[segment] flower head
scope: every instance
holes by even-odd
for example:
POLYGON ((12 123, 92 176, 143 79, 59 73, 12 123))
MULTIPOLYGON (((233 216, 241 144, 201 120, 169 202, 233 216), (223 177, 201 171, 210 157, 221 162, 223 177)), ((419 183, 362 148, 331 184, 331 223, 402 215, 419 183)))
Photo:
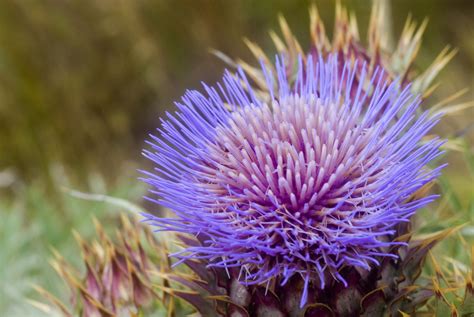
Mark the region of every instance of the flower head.
MULTIPOLYGON (((427 113, 417 114, 421 98, 411 95, 409 85, 401 85, 397 80, 386 82, 383 70, 377 70, 368 78, 366 65, 341 64, 334 55, 325 60, 308 57, 304 63, 300 57, 295 79, 288 79, 281 58, 277 58, 274 75, 263 65, 270 102, 257 97, 242 70, 237 76, 227 73, 216 89, 204 85, 206 94, 189 90, 177 105, 179 111, 162 121, 159 138, 152 135, 151 148, 143 153, 156 164, 156 173, 146 172, 146 180, 159 198, 157 202, 175 212, 176 218, 159 218, 147 214, 148 219, 161 229, 197 235, 203 245, 190 247, 174 255, 180 259, 198 258, 207 260, 210 267, 237 268, 240 273, 240 282, 247 284, 268 283, 273 280, 284 285, 295 273, 303 276, 306 290, 310 281, 318 280, 322 289, 329 281, 347 282, 340 272, 345 266, 368 270, 373 266, 378 266, 381 258, 395 256, 389 252, 389 247, 397 244, 392 237, 396 225, 409 220, 416 210, 432 200, 433 196, 411 199, 415 192, 438 175, 440 168, 428 169, 425 165, 440 154, 441 141, 436 138, 421 141, 438 120, 427 113)), ((300 304, 305 305, 308 294, 304 290, 300 304)))

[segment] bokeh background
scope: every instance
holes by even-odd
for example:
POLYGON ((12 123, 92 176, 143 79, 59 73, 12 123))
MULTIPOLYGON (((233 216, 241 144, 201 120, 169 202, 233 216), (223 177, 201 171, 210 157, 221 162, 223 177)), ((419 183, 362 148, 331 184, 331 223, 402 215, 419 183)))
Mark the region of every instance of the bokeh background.
MULTIPOLYGON (((56 293, 62 293, 64 287, 48 264, 52 249, 57 249, 73 262, 80 256, 72 235, 73 228, 86 237, 93 233, 92 216, 96 218, 112 231, 121 208, 109 204, 80 199, 70 194, 70 189, 122 198, 149 208, 142 201, 146 187, 138 181, 137 169, 150 167, 140 154, 146 136, 158 126, 160 115, 173 108, 173 101, 179 99, 186 88, 200 88, 200 82, 214 83, 219 79, 226 65, 208 51, 213 47, 233 57, 253 60, 241 38, 246 37, 258 43, 270 54, 275 52, 267 30, 278 29, 277 13, 282 13, 304 47, 309 43, 308 8, 311 3, 316 2, 330 35, 334 18, 335 1, 274 1, 110 0, 1 0, 0 8, 0 316, 40 316, 40 312, 28 304, 28 299, 37 298, 30 285, 39 284, 56 293)), ((474 2, 469 0, 391 0, 390 5, 394 37, 398 38, 408 14, 421 23, 426 16, 430 19, 416 66, 423 70, 446 45, 459 49, 458 53, 438 79, 439 87, 428 101, 427 106, 464 88, 470 89, 458 102, 474 99, 474 2)), ((445 196, 448 213, 441 212, 442 217, 450 217, 456 222, 467 222, 467 235, 474 235, 474 114, 471 109, 447 119, 438 128, 439 134, 459 141, 459 149, 444 157, 450 164, 438 186, 445 196)), ((370 14, 371 1, 361 0, 342 2, 357 14, 361 35, 365 34, 370 14)), ((428 213, 426 222, 434 228, 452 224, 428 213)))

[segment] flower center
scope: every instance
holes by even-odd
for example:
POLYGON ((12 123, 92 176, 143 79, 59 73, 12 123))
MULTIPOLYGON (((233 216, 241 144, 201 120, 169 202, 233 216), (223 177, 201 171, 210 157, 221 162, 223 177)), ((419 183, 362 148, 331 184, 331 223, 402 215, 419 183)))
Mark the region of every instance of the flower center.
POLYGON ((381 170, 376 167, 367 179, 367 169, 373 168, 377 162, 373 154, 377 147, 371 147, 368 151, 366 146, 372 139, 374 130, 360 127, 358 119, 350 116, 341 105, 323 103, 313 95, 306 97, 292 95, 279 102, 274 101, 271 106, 246 106, 232 113, 226 126, 216 127, 215 143, 209 145, 210 158, 205 173, 207 177, 200 184, 218 197, 215 205, 218 210, 232 205, 240 211, 272 208, 286 210, 299 219, 302 216, 322 216, 329 210, 337 208, 340 213, 349 212, 361 203, 364 195, 362 188, 367 190, 367 186, 381 170), (363 187, 360 177, 365 174, 363 187))

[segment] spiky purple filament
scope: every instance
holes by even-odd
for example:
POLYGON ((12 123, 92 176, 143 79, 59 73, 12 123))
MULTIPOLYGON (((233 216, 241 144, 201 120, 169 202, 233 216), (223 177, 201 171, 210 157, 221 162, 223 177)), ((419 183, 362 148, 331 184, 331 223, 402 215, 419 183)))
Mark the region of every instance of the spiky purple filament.
MULTIPOLYGON (((383 72, 376 72, 370 81, 354 82, 354 75, 361 67, 344 65, 342 73, 335 56, 315 64, 310 57, 304 67, 301 61, 295 82, 291 85, 279 60, 276 65, 278 85, 273 84, 273 75, 266 69, 268 87, 272 100, 268 103, 256 97, 242 71, 238 77, 227 73, 218 90, 204 86, 208 96, 189 90, 178 105, 179 112, 162 121, 161 138, 151 136, 154 142, 149 142, 154 151, 145 151, 145 156, 155 162, 158 174, 146 173, 148 182, 160 198, 158 203, 173 210, 178 218, 166 219, 147 215, 148 219, 161 229, 190 233, 204 237, 203 246, 189 248, 174 255, 181 259, 197 257, 208 260, 211 267, 240 267, 241 279, 246 284, 263 283, 277 277, 283 285, 293 274, 300 274, 306 280, 301 305, 306 303, 308 281, 316 275, 322 289, 329 276, 345 284, 344 278, 339 272, 343 265, 369 269, 371 265, 378 265, 380 257, 391 256, 386 247, 396 244, 390 237, 396 224, 407 220, 419 208, 432 200, 433 196, 410 200, 415 191, 437 176, 441 167, 431 170, 424 167, 440 153, 441 141, 436 138, 421 144, 421 140, 438 120, 426 114, 415 115, 421 100, 412 96, 408 86, 401 91, 397 82, 385 84, 383 72)), ((365 78, 366 70, 363 66, 359 78, 365 78)))

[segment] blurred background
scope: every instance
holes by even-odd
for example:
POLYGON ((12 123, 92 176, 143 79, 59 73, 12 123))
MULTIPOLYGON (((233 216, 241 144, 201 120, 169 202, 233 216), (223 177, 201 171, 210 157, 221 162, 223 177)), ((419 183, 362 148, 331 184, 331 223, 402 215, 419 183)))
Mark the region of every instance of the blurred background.
MULTIPOLYGON (((139 168, 146 169, 150 166, 140 155, 144 140, 159 125, 159 116, 171 108, 187 88, 200 88, 200 82, 214 83, 219 79, 226 65, 208 52, 212 47, 231 56, 253 61, 252 57, 242 40, 244 36, 258 43, 272 56, 274 50, 268 31, 272 29, 278 30, 277 14, 282 13, 304 48, 309 42, 309 1, 241 1, 87 0, 0 0, 0 218, 0 316, 38 316, 39 312, 27 303, 27 299, 36 297, 30 285, 39 284, 55 292, 61 292, 63 286, 48 264, 52 248, 57 249, 72 261, 79 256, 72 234, 73 228, 86 237, 93 232, 92 217, 96 217, 112 231, 120 209, 108 204, 79 199, 68 193, 69 189, 118 197, 140 204, 146 188, 137 180, 139 168)), ((459 101, 474 100, 474 2, 469 0, 395 0, 390 2, 394 35, 397 39, 409 14, 420 23, 426 16, 430 19, 416 66, 424 70, 447 44, 460 50, 438 79, 440 86, 427 102, 434 103, 464 88, 470 89, 459 101)), ((436 131, 445 137, 464 136, 459 145, 460 149, 446 156, 449 163, 439 186, 448 198, 447 205, 456 221, 473 223, 474 217, 474 127, 473 110, 445 119, 436 131)), ((370 15, 370 1, 342 1, 357 14, 361 35, 365 35, 370 15)), ((329 35, 333 29, 335 1, 316 1, 329 35)), ((444 226, 438 221, 433 227, 444 226)))

